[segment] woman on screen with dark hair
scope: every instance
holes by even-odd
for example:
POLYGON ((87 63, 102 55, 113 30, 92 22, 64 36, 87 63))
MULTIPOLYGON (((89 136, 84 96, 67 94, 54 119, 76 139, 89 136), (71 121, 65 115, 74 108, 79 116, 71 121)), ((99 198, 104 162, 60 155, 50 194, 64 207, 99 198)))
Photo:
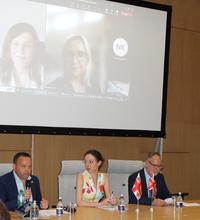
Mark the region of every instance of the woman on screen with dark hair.
POLYGON ((104 161, 104 160, 100 152, 96 150, 88 150, 84 155, 85 171, 77 175, 76 190, 76 195, 77 205, 79 206, 83 206, 96 207, 109 204, 116 204, 117 200, 112 196, 111 195, 109 184, 108 176, 104 173, 99 173, 99 169, 102 165, 104 161))
POLYGON ((42 55, 41 48, 41 42, 40 42, 36 32, 33 27, 29 24, 25 23, 17 23, 10 28, 7 33, 3 43, 2 52, 2 57, 0 63, 0 86, 10 87, 25 88, 37 88, 41 87, 43 78, 41 61, 42 55))

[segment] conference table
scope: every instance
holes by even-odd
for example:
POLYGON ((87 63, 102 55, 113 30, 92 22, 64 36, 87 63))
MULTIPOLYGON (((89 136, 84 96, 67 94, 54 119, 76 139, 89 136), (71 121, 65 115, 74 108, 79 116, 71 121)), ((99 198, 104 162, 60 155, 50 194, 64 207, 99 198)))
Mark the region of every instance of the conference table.
MULTIPOLYGON (((200 220, 200 206, 190 207, 177 208, 172 206, 160 207, 153 207, 140 205, 139 210, 138 212, 137 210, 137 206, 135 205, 128 205, 128 210, 122 213, 120 213, 116 210, 112 209, 106 209, 83 207, 78 207, 76 213, 72 214, 65 214, 61 217, 51 216, 43 216, 38 219, 60 220, 200 220)), ((15 214, 11 213, 11 219, 14 220, 19 220, 20 218, 15 214)))

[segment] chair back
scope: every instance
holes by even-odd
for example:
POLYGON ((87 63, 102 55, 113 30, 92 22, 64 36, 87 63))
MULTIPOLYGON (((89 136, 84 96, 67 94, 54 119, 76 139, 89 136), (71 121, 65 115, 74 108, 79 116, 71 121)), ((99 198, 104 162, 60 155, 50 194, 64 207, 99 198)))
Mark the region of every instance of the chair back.
POLYGON ((58 176, 59 196, 61 196, 64 204, 65 205, 69 204, 71 202, 75 202, 76 186, 76 177, 78 173, 83 172, 85 168, 82 160, 64 160, 62 161, 61 162, 61 171, 59 175, 58 176))
POLYGON ((119 160, 109 159, 108 162, 108 171, 110 187, 116 197, 120 196, 120 194, 123 194, 126 202, 128 203, 129 199, 128 198, 128 178, 131 174, 136 172, 144 167, 144 163, 143 161, 135 160, 119 160))
POLYGON ((11 171, 12 171, 13 167, 13 164, 11 163, 0 163, 0 176, 1 176, 11 171))

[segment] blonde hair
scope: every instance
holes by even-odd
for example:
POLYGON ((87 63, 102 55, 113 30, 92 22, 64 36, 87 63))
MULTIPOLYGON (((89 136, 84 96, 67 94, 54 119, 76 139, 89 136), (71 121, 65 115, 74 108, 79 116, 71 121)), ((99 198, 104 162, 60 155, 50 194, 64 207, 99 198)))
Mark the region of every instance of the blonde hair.
MULTIPOLYGON (((64 45, 62 54, 64 58, 65 56, 65 52, 66 54, 69 48, 69 46, 73 41, 77 40, 80 41, 83 45, 85 49, 86 54, 88 62, 86 67, 86 71, 84 75, 84 80, 87 86, 90 87, 91 87, 91 77, 92 61, 91 50, 89 46, 88 42, 84 36, 82 35, 71 35, 71 36, 67 38, 64 45)), ((65 75, 68 73, 64 73, 65 75)), ((65 69, 64 71, 66 71, 65 69)))

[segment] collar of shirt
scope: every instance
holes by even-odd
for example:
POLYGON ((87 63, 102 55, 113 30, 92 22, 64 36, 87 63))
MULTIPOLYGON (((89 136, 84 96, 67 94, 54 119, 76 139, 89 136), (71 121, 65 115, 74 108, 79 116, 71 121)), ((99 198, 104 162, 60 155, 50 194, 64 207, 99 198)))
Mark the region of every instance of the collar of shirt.
MULTIPOLYGON (((22 181, 18 176, 14 170, 13 171, 13 172, 16 183, 18 191, 18 195, 21 190, 24 192, 25 191, 24 186, 22 181)), ((33 198, 31 193, 31 196, 29 200, 29 201, 33 201, 33 198)))
POLYGON ((18 194, 22 189, 24 193, 24 186, 22 181, 18 176, 14 170, 13 172, 16 183, 18 191, 18 194))
POLYGON ((151 177, 147 172, 145 168, 144 169, 145 177, 147 186, 148 188, 149 181, 151 177))
POLYGON ((151 196, 151 194, 149 190, 148 189, 149 182, 151 177, 147 172, 145 168, 144 169, 145 176, 147 188, 148 197, 150 198, 151 196))

